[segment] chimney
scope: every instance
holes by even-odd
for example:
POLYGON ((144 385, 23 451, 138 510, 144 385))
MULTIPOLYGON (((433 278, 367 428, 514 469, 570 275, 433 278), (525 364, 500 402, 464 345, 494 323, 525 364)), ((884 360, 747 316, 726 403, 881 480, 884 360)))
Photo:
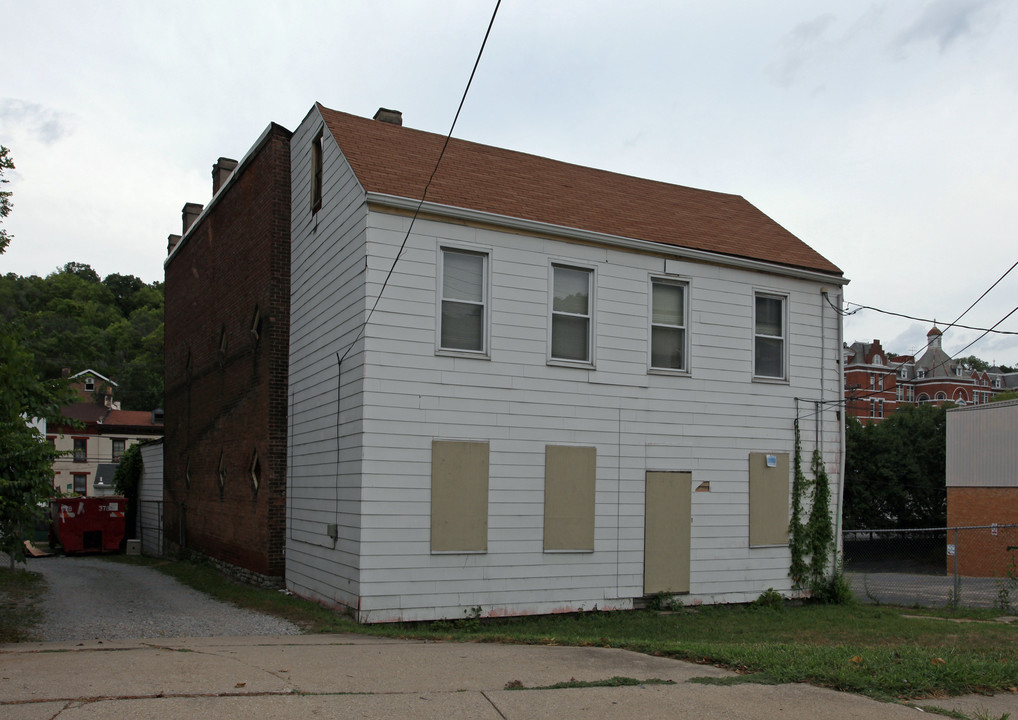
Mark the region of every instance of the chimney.
POLYGON ((173 234, 169 234, 167 241, 167 254, 170 254, 181 239, 181 235, 173 234))
POLYGON ((186 203, 183 208, 182 213, 182 234, 186 234, 188 230, 202 212, 203 206, 197 203, 186 203))
POLYGON ((383 108, 379 108, 373 117, 374 120, 389 123, 398 126, 402 126, 402 115, 401 111, 383 108))
POLYGON ((239 161, 221 156, 213 166, 212 170, 213 192, 213 197, 226 182, 232 172, 238 165, 239 161))

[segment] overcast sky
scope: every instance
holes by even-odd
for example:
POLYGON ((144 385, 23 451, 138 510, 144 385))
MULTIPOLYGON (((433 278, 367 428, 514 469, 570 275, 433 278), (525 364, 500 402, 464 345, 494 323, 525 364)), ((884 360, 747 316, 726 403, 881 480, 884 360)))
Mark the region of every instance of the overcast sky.
MULTIPOLYGON (((455 132, 456 137, 647 178, 741 195, 845 270, 846 300, 921 319, 914 321, 863 310, 845 320, 846 341, 881 339, 886 350, 920 352, 933 318, 943 329, 1018 260, 1018 3, 996 0, 781 1, 504 0, 455 132)), ((16 237, 0 262, 0 272, 44 275, 69 261, 88 263, 102 276, 115 272, 161 281, 167 234, 180 232, 182 204, 210 200, 212 164, 220 155, 240 159, 271 120, 293 130, 315 102, 369 118, 379 106, 400 109, 406 126, 447 133, 494 7, 494 0, 279 2, 87 1, 0 0, 6 62, 0 77, 0 143, 10 148, 18 169, 7 173, 15 207, 4 226, 16 237)), ((1018 312, 997 327, 1016 335, 989 335, 964 351, 981 333, 955 328, 944 335, 944 350, 1018 366, 1018 312)), ((987 329, 1018 306, 1018 268, 960 322, 987 329)))

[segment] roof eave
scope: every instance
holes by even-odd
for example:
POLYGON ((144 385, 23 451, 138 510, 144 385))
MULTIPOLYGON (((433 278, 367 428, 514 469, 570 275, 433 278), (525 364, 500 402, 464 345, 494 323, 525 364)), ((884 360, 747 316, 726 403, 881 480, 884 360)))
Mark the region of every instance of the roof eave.
POLYGON ((842 286, 846 285, 851 281, 842 275, 678 246, 657 242, 619 236, 470 209, 434 203, 381 193, 369 191, 365 195, 368 203, 399 209, 444 216, 459 220, 489 224, 532 233, 557 236, 578 241, 600 243, 623 248, 668 255, 677 258, 710 263, 842 286))

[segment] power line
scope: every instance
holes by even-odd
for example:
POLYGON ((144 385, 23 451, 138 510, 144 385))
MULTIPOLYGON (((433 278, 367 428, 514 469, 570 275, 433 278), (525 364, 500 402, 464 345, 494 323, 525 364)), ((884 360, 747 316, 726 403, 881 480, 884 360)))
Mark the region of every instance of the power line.
POLYGON ((428 191, 437 172, 451 139, 454 130, 479 64, 500 6, 501 0, 496 0, 496 4, 469 77, 451 125, 437 160, 419 201, 398 251, 368 314, 358 330, 357 334, 339 360, 340 366, 362 335, 371 318, 404 251, 412 230, 427 196, 428 191))

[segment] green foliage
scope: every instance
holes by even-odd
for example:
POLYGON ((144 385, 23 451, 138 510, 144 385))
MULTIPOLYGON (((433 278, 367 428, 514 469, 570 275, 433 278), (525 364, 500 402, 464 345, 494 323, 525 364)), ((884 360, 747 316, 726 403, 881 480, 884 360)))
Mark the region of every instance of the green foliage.
POLYGON ((65 380, 43 381, 36 376, 32 355, 21 343, 15 327, 3 323, 0 327, 0 549, 10 555, 12 568, 16 559, 24 562, 23 534, 32 528, 36 520, 44 515, 47 501, 52 489, 52 462, 57 455, 40 431, 28 422, 34 419, 59 420, 59 407, 71 401, 73 394, 65 380))
POLYGON ((834 532, 830 509, 830 484, 820 448, 814 448, 811 461, 812 482, 808 480, 802 470, 801 434, 797 418, 794 427, 795 441, 792 516, 789 530, 791 559, 789 573, 795 588, 810 591, 811 595, 821 591, 829 581, 828 567, 834 544, 834 532), (808 494, 811 503, 807 521, 802 520, 803 506, 808 494))
POLYGON ((136 500, 138 496, 138 490, 143 468, 140 445, 134 444, 127 448, 121 457, 113 477, 115 493, 131 500, 136 500))
POLYGON ((751 605, 754 607, 780 611, 785 609, 785 598, 778 592, 771 588, 769 588, 759 596, 751 605))
POLYGON ((811 504, 809 516, 805 529, 806 539, 810 556, 809 573, 809 586, 813 594, 828 581, 828 560, 834 547, 834 533, 830 510, 830 483, 820 450, 815 448, 812 458, 811 469, 814 479, 811 489, 811 504))
POLYGON ((808 481, 802 469, 801 444, 801 437, 798 418, 796 418, 794 428, 795 440, 793 464, 794 474, 792 493, 792 508, 789 531, 789 541, 791 557, 789 574, 793 581, 793 587, 802 588, 808 573, 808 566, 806 561, 809 551, 806 535, 803 531, 803 502, 808 489, 808 481))
POLYGON ((97 273, 87 264, 72 262, 44 278, 11 274, 0 276, 0 319, 20 323, 26 330, 26 344, 36 357, 36 372, 43 377, 58 377, 64 367, 78 371, 90 368, 114 380, 118 385, 115 396, 124 409, 151 410, 162 406, 163 364, 163 287, 161 283, 146 284, 136 276, 112 274, 100 281, 97 273))
MULTIPOLYGON (((9 182, 4 176, 4 170, 11 170, 16 169, 7 147, 0 145, 0 188, 9 182)), ((8 216, 13 206, 10 200, 13 192, 5 190, 0 190, 0 220, 8 216)), ((0 228, 0 254, 4 253, 12 238, 5 229, 0 228)))
POLYGON ((989 363, 971 354, 970 356, 961 358, 956 358, 955 362, 959 363, 973 370, 982 372, 991 367, 989 363))
POLYGON ((841 567, 836 567, 832 573, 811 584, 811 600, 820 604, 843 605, 854 603, 855 601, 851 585, 845 576, 841 567))
POLYGON ((1002 392, 996 394, 991 397, 990 402, 998 402, 1018 399, 1018 390, 1010 390, 1002 392))
POLYGON ((946 524, 946 408, 924 405, 900 407, 893 415, 879 423, 861 424, 856 418, 846 417, 846 466, 845 475, 844 526, 851 529, 938 527, 946 524))

